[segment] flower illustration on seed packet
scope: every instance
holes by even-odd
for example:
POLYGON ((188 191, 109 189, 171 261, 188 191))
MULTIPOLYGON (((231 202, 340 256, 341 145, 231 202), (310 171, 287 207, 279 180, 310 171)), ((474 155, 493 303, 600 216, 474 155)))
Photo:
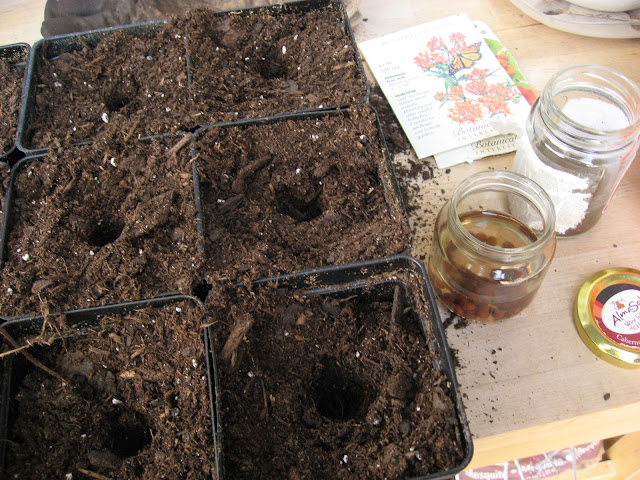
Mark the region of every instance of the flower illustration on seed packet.
POLYGON ((489 72, 489 69, 475 67, 476 62, 482 58, 481 48, 482 42, 467 44, 464 33, 455 32, 448 35, 449 45, 440 37, 432 37, 427 43, 426 49, 418 53, 414 58, 414 62, 425 74, 441 78, 444 84, 444 90, 436 93, 434 97, 442 106, 448 105, 448 118, 459 124, 474 124, 489 117, 510 114, 509 102, 518 102, 522 97, 515 84, 510 81, 504 82, 500 76, 493 76, 497 71, 489 72))

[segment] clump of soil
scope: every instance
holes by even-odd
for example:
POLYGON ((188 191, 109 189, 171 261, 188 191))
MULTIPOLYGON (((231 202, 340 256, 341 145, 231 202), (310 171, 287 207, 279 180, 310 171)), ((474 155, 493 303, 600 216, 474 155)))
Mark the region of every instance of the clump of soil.
POLYGON ((365 100, 367 92, 366 78, 358 64, 354 42, 348 35, 347 26, 342 10, 336 4, 304 13, 288 6, 257 10, 251 15, 219 15, 207 10, 198 10, 184 18, 184 29, 188 36, 188 53, 192 68, 192 96, 200 124, 259 117, 281 113, 348 105, 365 100))
POLYGON ((374 294, 352 292, 348 297, 307 296, 270 285, 250 292, 243 288, 213 291, 208 303, 217 312, 213 327, 220 392, 219 405, 223 432, 222 453, 226 478, 240 479, 273 478, 304 479, 407 478, 445 471, 459 466, 466 453, 459 421, 446 377, 435 367, 437 355, 426 340, 417 316, 425 313, 409 305, 374 294))
POLYGON ((47 40, 39 47, 29 94, 35 100, 26 124, 23 146, 32 149, 51 147, 67 142, 91 141, 111 123, 136 122, 136 134, 147 135, 192 129, 205 124, 343 105, 366 99, 367 85, 341 9, 331 5, 304 13, 288 7, 251 10, 247 15, 218 15, 206 9, 172 16, 168 22, 123 29, 108 35, 80 35, 74 40, 47 40))
POLYGON ((220 127, 203 130, 197 134, 194 146, 199 175, 203 210, 207 276, 212 283, 225 278, 237 279, 246 275, 253 279, 318 266, 340 264, 398 254, 410 247, 410 228, 398 192, 394 191, 390 163, 384 155, 375 115, 367 106, 338 114, 246 126, 220 127))
MULTIPOLYGON (((19 355, 12 360, 23 376, 15 385, 8 441, 4 478, 82 478, 143 479, 176 478, 215 479, 215 466, 205 353, 202 332, 202 310, 192 302, 181 302, 163 307, 146 309, 125 315, 111 315, 78 334, 45 345, 43 338, 27 351, 45 368, 36 367, 19 355)), ((55 333, 50 325, 45 332, 55 333)))
POLYGON ((11 58, 7 58, 0 55, 0 157, 8 153, 15 144, 20 106, 24 71, 24 67, 19 65, 11 58))
POLYGON ((70 41, 61 54, 52 57, 46 47, 49 41, 45 40, 40 49, 33 47, 37 54, 34 71, 31 76, 30 96, 35 100, 26 123, 24 146, 31 149, 51 147, 70 142, 92 141, 111 124, 123 124, 127 119, 138 124, 134 133, 146 135, 169 132, 182 127, 189 99, 184 38, 168 25, 161 24, 147 29, 147 35, 135 35, 118 31, 91 45, 80 36, 77 41, 83 47, 73 51, 70 41))
POLYGON ((116 130, 94 145, 72 146, 49 154, 24 166, 16 177, 12 205, 8 206, 9 223, 6 258, 1 281, 0 310, 3 315, 61 311, 109 303, 135 300, 173 291, 191 293, 194 284, 198 282, 201 263, 201 238, 197 231, 192 172, 186 148, 173 154, 172 147, 181 142, 182 137, 168 137, 146 142, 135 139, 123 140, 125 132, 116 130))

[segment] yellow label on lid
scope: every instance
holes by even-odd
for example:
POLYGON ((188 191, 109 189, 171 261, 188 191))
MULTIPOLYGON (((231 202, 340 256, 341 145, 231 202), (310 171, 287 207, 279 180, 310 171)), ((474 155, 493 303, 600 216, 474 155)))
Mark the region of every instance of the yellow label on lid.
POLYGON ((579 334, 586 345, 599 357, 615 365, 627 368, 640 368, 640 271, 627 268, 612 268, 598 272, 585 282, 578 293, 575 312, 575 321, 579 334))

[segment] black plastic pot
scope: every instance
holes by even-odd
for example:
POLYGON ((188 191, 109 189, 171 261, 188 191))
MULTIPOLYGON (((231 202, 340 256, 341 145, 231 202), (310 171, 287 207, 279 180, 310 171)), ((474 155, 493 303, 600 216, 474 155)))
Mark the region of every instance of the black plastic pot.
MULTIPOLYGON (((155 38, 167 23, 163 21, 153 21, 140 24, 108 28, 76 34, 71 34, 41 39, 33 45, 29 60, 28 73, 23 94, 24 100, 20 112, 17 145, 25 154, 30 155, 42 153, 55 146, 51 145, 34 144, 32 140, 34 129, 33 124, 35 118, 39 115, 36 100, 39 88, 41 89, 43 65, 49 62, 55 62, 63 55, 72 53, 86 48, 93 49, 103 40, 117 32, 124 33, 139 38, 155 38)), ((93 141, 95 137, 79 140, 77 143, 85 143, 93 141)), ((64 90, 61 84, 60 89, 60 95, 74 94, 64 90)), ((100 119, 100 112, 95 112, 96 127, 100 119)), ((63 138, 71 132, 59 131, 58 134, 63 138)), ((186 76, 186 59, 174 59, 177 62, 183 61, 186 76)), ((111 64, 110 59, 103 59, 106 66, 111 64)), ((158 132, 143 132, 142 135, 150 135, 158 132)), ((53 86, 54 80, 47 79, 53 86)), ((88 82, 96 79, 87 78, 88 82)), ((79 71, 78 75, 82 75, 79 71)))
MULTIPOLYGON (((77 34, 72 34, 42 39, 34 44, 29 62, 29 71, 25 86, 24 95, 25 99, 20 112, 17 146, 28 155, 40 153, 56 145, 50 144, 37 144, 33 141, 34 127, 34 119, 39 115, 36 100, 38 90, 42 90, 42 70, 45 63, 56 61, 60 56, 86 48, 93 49, 103 40, 117 32, 129 34, 139 38, 152 38, 166 28, 171 32, 171 26, 164 21, 153 21, 145 23, 101 29, 77 34)), ((323 8, 330 8, 339 13, 340 21, 344 26, 348 42, 354 49, 356 67, 365 86, 360 99, 348 104, 360 104, 368 101, 370 89, 344 5, 340 0, 302 0, 282 4, 220 12, 214 12, 215 17, 234 16, 247 16, 267 14, 275 16, 287 14, 295 14, 304 15, 309 12, 323 8)), ((176 31, 175 36, 184 39, 185 47, 184 55, 173 60, 184 65, 187 82, 184 98, 177 103, 185 109, 167 122, 166 131, 147 131, 142 124, 136 132, 143 136, 162 134, 175 129, 190 130, 205 124, 218 122, 202 115, 197 104, 187 105, 192 94, 192 79, 195 74, 188 54, 190 38, 185 33, 176 31)), ((331 110, 347 106, 338 103, 303 109, 312 111, 331 110)), ((61 125, 60 132, 53 132, 61 138, 78 136, 70 131, 64 131, 61 125)), ((101 126, 99 111, 91 117, 91 122, 95 122, 95 129, 101 126)), ((256 112, 255 119, 273 115, 256 112)), ((93 136, 77 141, 81 143, 94 141, 93 136)), ((60 95, 74 94, 61 88, 60 95)), ((277 114, 290 114, 299 112, 282 111, 277 114)), ((107 65, 111 65, 110 59, 103 59, 107 65)), ((53 84, 52 78, 46 81, 53 84)), ((87 78, 88 82, 96 79, 87 78)), ((106 110, 111 110, 107 104, 106 110)))
MULTIPOLYGON (((24 42, 5 46, 0 46, 0 62, 6 62, 12 65, 16 68, 22 70, 23 86, 25 85, 27 75, 26 70, 29 53, 31 47, 24 42)), ((17 143, 19 128, 19 120, 16 116, 16 134, 11 140, 13 144, 7 151, 0 151, 0 162, 6 162, 11 164, 21 157, 22 153, 19 151, 17 143)))
MULTIPOLYGON (((451 397, 455 405, 457 424, 450 427, 459 429, 459 445, 450 449, 458 448, 460 461, 444 471, 435 471, 412 479, 425 480, 452 478, 470 463, 473 451, 473 444, 456 378, 451 352, 448 346, 431 287, 423 263, 408 256, 400 255, 386 258, 337 267, 311 269, 274 278, 266 278, 255 282, 252 294, 259 297, 267 289, 273 289, 276 285, 284 303, 295 294, 304 297, 339 298, 349 306, 352 302, 397 301, 401 311, 407 306, 414 312, 411 321, 419 324, 424 336, 424 351, 432 353, 433 368, 445 375, 451 397), (398 288, 404 292, 402 296, 395 297, 398 288)), ((212 360, 216 450, 218 454, 218 480, 229 478, 225 471, 225 453, 229 440, 225 433, 225 410, 232 407, 223 404, 222 397, 226 386, 220 378, 220 347, 218 344, 212 360)), ((282 318, 272 319, 273 328, 281 327, 282 318)), ((288 459, 270 458, 270 462, 283 462, 288 465, 288 459)), ((215 338, 213 327, 209 327, 209 336, 215 338)), ((290 431, 296 430, 296 425, 290 425, 290 431)), ((306 452, 300 452, 301 459, 305 457, 306 452)), ((247 346, 252 342, 248 335, 247 346)), ((428 410, 431 405, 421 405, 428 410)), ((319 402, 313 402, 319 410, 319 402)), ((394 322, 394 318, 389 318, 389 323, 394 322)), ((417 451, 422 445, 415 445, 417 451)), ((340 363, 342 356, 335 361, 340 363)), ((309 386, 314 382, 307 381, 309 386)), ((354 349, 360 348, 354 344, 354 349)), ((348 456, 349 451, 343 453, 348 456)), ((316 338, 315 342, 322 341, 316 338)))
MULTIPOLYGON (((0 232, 0 268, 4 269, 5 288, 0 315, 0 319, 5 321, 15 317, 37 313, 38 307, 18 306, 10 297, 29 287, 16 288, 8 278, 16 278, 18 284, 31 273, 38 272, 31 282, 47 282, 47 278, 55 280, 59 275, 68 275, 70 289, 60 284, 54 293, 32 287, 28 299, 37 298, 38 292, 46 298, 53 313, 60 313, 61 309, 82 308, 108 303, 130 301, 178 291, 191 294, 191 289, 171 283, 175 279, 168 275, 160 279, 151 264, 164 265, 166 257, 173 259, 171 265, 187 265, 202 254, 202 245, 194 221, 195 204, 188 165, 169 167, 170 178, 187 177, 175 184, 164 181, 163 189, 152 179, 143 187, 129 168, 136 159, 149 155, 156 158, 169 151, 169 147, 187 143, 183 136, 178 135, 132 140, 122 152, 125 158, 111 164, 105 163, 106 168, 96 167, 90 176, 76 167, 68 172, 58 156, 63 155, 85 159, 92 154, 90 146, 70 146, 63 152, 43 153, 22 158, 12 169, 6 194, 0 232), (133 282, 128 284, 136 290, 146 290, 147 293, 117 295, 118 289, 110 289, 105 298, 100 294, 92 300, 81 301, 92 286, 79 287, 84 269, 69 269, 75 258, 88 258, 86 265, 90 268, 91 259, 106 247, 108 265, 119 265, 118 256, 134 260, 119 267, 122 275, 126 269, 133 282), (20 226, 38 225, 47 221, 39 210, 43 199, 56 198, 60 205, 60 219, 38 233, 38 239, 29 239, 28 244, 58 238, 68 238, 68 242, 77 244, 82 251, 72 252, 62 246, 55 254, 57 267, 45 269, 25 246, 17 245, 27 237, 11 237, 12 231, 20 226), (134 264, 137 250, 142 256, 142 248, 146 259, 144 268, 133 271, 126 265, 134 264), (137 219, 127 223, 122 206, 113 200, 118 194, 131 208, 127 211, 137 219), (149 282, 168 280, 166 289, 144 289, 145 279, 149 282), (36 173, 32 180, 30 168, 37 163, 47 167, 47 161, 53 168, 42 168, 45 181, 36 173), (79 195, 89 196, 98 202, 94 210, 86 210, 79 195), (184 238, 176 242, 170 238, 173 228, 180 228, 184 238), (90 180, 96 172, 103 173, 102 181, 90 180), (63 307, 54 305, 68 296, 72 295, 63 307), (120 241, 118 250, 111 250, 110 243, 120 241), (23 185, 22 199, 18 201, 18 185, 23 185), (156 213, 160 219, 157 228, 153 224, 156 213), (153 200, 157 196, 161 199, 167 196, 161 203, 153 200), (103 183, 112 184, 108 189, 103 183), (150 227, 146 222, 149 217, 150 227)), ((188 162, 188 143, 184 153, 184 162, 188 162)), ((190 275, 188 266, 185 271, 179 267, 185 275, 190 275)), ((176 279, 189 283, 186 277, 176 279)), ((96 165, 102 161, 96 158, 96 165)))
MULTIPOLYGON (((372 153, 363 154, 375 164, 377 183, 381 187, 388 214, 394 221, 392 229, 384 233, 390 235, 405 235, 410 229, 406 209, 377 114, 373 108, 365 105, 323 112, 308 112, 292 115, 283 115, 253 120, 248 120, 202 127, 195 132, 192 143, 192 159, 199 225, 206 243, 213 230, 221 227, 219 220, 220 215, 216 213, 217 218, 207 218, 207 212, 221 205, 219 197, 203 186, 203 182, 200 176, 200 168, 206 168, 207 160, 201 158, 203 146, 211 147, 206 135, 211 132, 234 128, 242 132, 245 128, 264 129, 267 136, 269 129, 277 130, 279 124, 295 125, 300 122, 300 132, 307 132, 309 125, 301 123, 316 119, 319 124, 341 116, 358 119, 359 115, 371 113, 375 118, 373 127, 377 130, 377 139, 367 139, 372 153)), ((277 199, 270 202, 263 196, 254 201, 263 206, 265 212, 277 212, 284 216, 290 216, 297 225, 308 225, 312 221, 328 222, 332 221, 328 216, 325 221, 324 212, 327 207, 318 207, 311 201, 295 209, 293 213, 277 199)), ((299 157, 300 165, 286 164, 276 153, 273 164, 289 170, 291 174, 299 166, 306 171, 312 171, 316 166, 313 159, 299 157)), ((318 141, 308 132, 307 144, 302 148, 312 152, 323 149, 332 141, 331 137, 318 141)), ((217 164, 211 163, 214 173, 208 174, 207 184, 225 184, 228 174, 219 170, 217 164)), ((353 223, 345 229, 335 234, 348 240, 351 234, 349 228, 354 228, 353 241, 358 241, 357 233, 367 226, 353 223)), ((252 174, 271 167, 267 166, 258 167, 245 180, 248 198, 253 190, 258 191, 252 174)), ((351 185, 342 185, 344 198, 354 198, 360 201, 367 195, 354 191, 351 185)), ((312 245, 305 246, 314 256, 321 257, 332 251, 332 245, 323 245, 316 249, 312 245)), ((410 245, 410 238, 405 247, 398 251, 385 251, 373 257, 385 257, 408 252, 410 245)), ((351 165, 353 160, 340 152, 340 162, 345 165, 351 165)), ((250 221, 245 217, 238 225, 239 232, 250 221)), ((341 264, 370 259, 368 257, 333 263, 341 264)), ((322 266, 322 262, 306 263, 306 268, 322 266)), ((286 273, 292 271, 273 265, 276 270, 286 273)), ((216 257, 216 252, 204 252, 211 257, 216 257)), ((220 143, 224 143, 225 134, 220 134, 220 143)), ((247 162, 255 162, 256 158, 246 158, 247 162)), ((234 198, 224 200, 231 204, 234 198)), ((243 165, 239 159, 238 169, 243 165)), ((375 213, 382 214, 382 208, 375 213)), ((288 255, 293 257, 293 249, 288 255)), ((247 143, 247 150, 252 147, 247 143)), ((242 133, 237 134, 241 139, 242 133)))
MULTIPOLYGON (((238 16, 247 17, 255 16, 259 25, 261 15, 269 15, 276 18, 286 15, 294 15, 302 19, 310 13, 324 9, 336 12, 335 27, 343 30, 346 38, 342 48, 352 47, 354 56, 355 69, 358 73, 353 82, 362 81, 363 87, 359 97, 347 102, 336 100, 323 105, 311 105, 289 111, 281 108, 277 111, 266 113, 256 112, 252 116, 241 115, 232 120, 219 118, 219 112, 197 112, 201 116, 200 126, 214 124, 268 118, 276 116, 302 113, 312 111, 324 111, 367 103, 370 96, 370 88, 356 41, 343 0, 297 0, 284 3, 212 13, 216 17, 238 16)), ((276 49, 277 45, 270 43, 276 40, 272 40, 261 45, 256 45, 256 51, 248 55, 258 56, 258 49, 268 51, 272 56, 267 54, 261 59, 265 65, 267 78, 279 76, 279 69, 274 64, 273 60, 286 53, 276 49)), ((189 82, 192 94, 196 93, 197 71, 193 72, 191 51, 193 40, 187 35, 188 52, 187 59, 189 66, 189 82)), ((325 71, 327 61, 322 56, 310 57, 319 62, 315 69, 319 71, 325 71)), ((215 53, 210 52, 210 63, 215 64, 217 59, 215 53)), ((309 28, 300 33, 314 37, 314 33, 309 28)), ((246 92, 241 95, 257 95, 257 92, 246 92)), ((228 106, 233 112, 233 102, 228 106)), ((248 56, 244 61, 253 61, 248 56)), ((265 90, 264 95, 273 93, 265 90)), ((238 79, 238 83, 243 84, 242 79, 238 79)), ((324 94, 333 93, 325 90, 324 94)), ((232 94, 234 87, 230 87, 232 94)))
MULTIPOLYGON (((17 345, 23 346, 27 342, 46 332, 54 339, 42 344, 35 343, 26 349, 3 356, 0 361, 0 475, 4 478, 3 473, 7 466, 6 462, 7 442, 11 437, 11 429, 15 420, 14 416, 15 396, 19 391, 22 380, 27 373, 37 368, 36 362, 40 362, 40 369, 45 364, 50 363, 50 357, 47 349, 69 338, 94 334, 113 323, 112 318, 117 315, 127 315, 135 319, 136 311, 158 308, 169 305, 191 305, 202 313, 202 321, 206 319, 202 303, 194 297, 183 295, 167 295, 148 300, 108 305, 100 307, 68 311, 64 313, 65 332, 62 338, 59 333, 58 327, 54 327, 62 316, 58 315, 26 317, 21 319, 14 319, 2 325, 3 336, 0 340, 0 350, 4 352, 15 349, 17 345)), ((208 373, 213 371, 211 366, 212 354, 208 347, 208 341, 203 328, 202 339, 204 347, 207 376, 206 380, 208 392, 213 392, 213 379, 208 373)), ((115 442, 128 442, 128 438, 118 438, 115 442)), ((213 406, 213 396, 208 399, 213 406)), ((34 430, 43 426, 33 425, 34 430)), ((24 472, 27 476, 33 472, 24 472)))

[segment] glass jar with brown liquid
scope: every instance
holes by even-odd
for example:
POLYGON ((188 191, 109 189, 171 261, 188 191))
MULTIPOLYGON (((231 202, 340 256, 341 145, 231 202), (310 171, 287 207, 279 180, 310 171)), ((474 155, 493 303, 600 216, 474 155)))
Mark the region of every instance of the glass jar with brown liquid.
POLYGON ((531 302, 538 290, 548 269, 555 251, 555 213, 553 203, 545 191, 533 181, 516 173, 504 171, 486 171, 470 176, 459 185, 448 202, 443 207, 437 217, 432 250, 428 264, 429 277, 437 295, 447 308, 466 318, 492 321, 516 315, 531 302))

